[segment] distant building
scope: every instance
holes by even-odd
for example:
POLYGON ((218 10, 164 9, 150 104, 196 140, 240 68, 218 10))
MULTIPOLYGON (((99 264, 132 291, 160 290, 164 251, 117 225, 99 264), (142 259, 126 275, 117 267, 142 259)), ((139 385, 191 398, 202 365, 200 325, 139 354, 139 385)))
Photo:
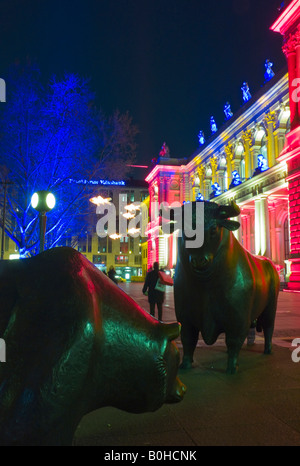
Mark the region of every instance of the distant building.
MULTIPOLYGON (((129 281, 138 277, 143 277, 143 259, 142 240, 141 236, 134 237, 128 234, 125 236, 112 238, 108 235, 103 238, 99 237, 96 233, 96 226, 98 219, 95 206, 95 214, 91 216, 90 225, 93 231, 89 228, 89 233, 79 237, 77 249, 91 261, 96 266, 101 270, 107 272, 112 265, 115 268, 117 276, 129 281)), ((112 185, 94 187, 93 192, 91 196, 101 196, 104 198, 110 198, 116 209, 117 217, 116 226, 117 234, 119 230, 119 201, 124 202, 128 205, 134 202, 141 203, 148 197, 148 188, 147 183, 143 180, 131 180, 125 181, 124 186, 112 185)), ((126 209, 120 215, 129 213, 126 209)))

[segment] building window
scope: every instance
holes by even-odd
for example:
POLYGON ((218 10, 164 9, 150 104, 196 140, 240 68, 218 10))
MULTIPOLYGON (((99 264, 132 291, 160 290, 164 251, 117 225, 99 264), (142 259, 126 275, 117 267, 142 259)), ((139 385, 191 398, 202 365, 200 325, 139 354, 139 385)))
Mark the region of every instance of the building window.
POLYGON ((106 255, 93 255, 93 263, 96 264, 101 264, 106 265, 106 255))
POLYGON ((86 252, 86 237, 78 237, 78 251, 82 253, 86 252))
POLYGON ((128 262, 128 256, 122 255, 117 255, 119 256, 115 256, 115 263, 118 264, 127 264, 128 262))
POLYGON ((88 241, 88 252, 91 253, 92 251, 92 235, 88 235, 87 239, 88 241))
POLYGON ((140 196, 140 201, 144 201, 149 195, 149 194, 148 190, 147 192, 142 192, 140 196))
POLYGON ((98 237, 98 253, 106 253, 107 251, 107 237, 102 237, 104 238, 98 237))
POLYGON ((131 236, 129 238, 129 248, 131 252, 133 252, 134 246, 134 240, 135 238, 131 236))
POLYGON ((120 253, 127 254, 128 252, 128 236, 124 237, 124 236, 120 238, 120 253))

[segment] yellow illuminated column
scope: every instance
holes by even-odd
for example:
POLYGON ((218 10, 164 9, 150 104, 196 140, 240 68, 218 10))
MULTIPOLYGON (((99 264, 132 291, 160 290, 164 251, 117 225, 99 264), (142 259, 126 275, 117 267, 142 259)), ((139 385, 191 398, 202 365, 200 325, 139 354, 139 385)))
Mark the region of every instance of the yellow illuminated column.
POLYGON ((218 164, 217 162, 217 158, 218 157, 214 156, 210 159, 212 171, 212 183, 218 182, 217 181, 216 172, 218 164))
POLYGON ((226 145, 224 149, 225 151, 226 156, 226 160, 227 168, 226 166, 227 172, 227 184, 226 189, 229 189, 230 184, 232 180, 232 173, 231 164, 233 156, 232 147, 232 145, 228 145, 230 144, 226 145))
POLYGON ((195 185, 195 173, 191 173, 190 176, 190 184, 191 200, 194 201, 195 201, 196 193, 196 189, 197 189, 195 185))
POLYGON ((268 143, 268 152, 267 150, 268 158, 268 166, 271 168, 275 163, 276 154, 275 153, 275 145, 274 134, 273 132, 276 126, 276 116, 274 110, 273 112, 269 111, 266 115, 265 119, 267 124, 268 132, 268 137, 267 135, 268 143))
POLYGON ((201 165, 197 167, 197 172, 199 179, 199 184, 200 192, 203 196, 204 194, 204 175, 205 169, 203 165, 201 165))
POLYGON ((246 180, 250 178, 252 176, 251 165, 251 158, 250 149, 252 146, 253 141, 251 129, 247 131, 243 132, 242 137, 244 143, 245 153, 245 176, 246 180))

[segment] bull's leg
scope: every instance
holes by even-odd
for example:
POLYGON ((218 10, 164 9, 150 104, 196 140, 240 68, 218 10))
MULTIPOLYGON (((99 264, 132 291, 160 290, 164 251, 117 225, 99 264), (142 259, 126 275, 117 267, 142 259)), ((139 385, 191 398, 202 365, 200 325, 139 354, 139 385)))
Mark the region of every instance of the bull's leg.
POLYGON ((182 324, 181 335, 181 339, 183 347, 183 357, 182 362, 179 369, 189 369, 192 367, 193 359, 194 352, 197 344, 199 335, 199 331, 195 327, 189 323, 182 324))
POLYGON ((272 340, 274 328, 276 309, 276 304, 272 303, 270 303, 259 317, 258 321, 258 325, 260 325, 263 331, 264 335, 265 344, 264 345, 264 354, 271 354, 272 350, 272 340))
POLYGON ((227 367, 226 373, 231 374, 235 374, 238 368, 238 356, 244 341, 248 333, 244 333, 246 334, 242 336, 242 338, 235 337, 231 337, 226 334, 226 339, 225 339, 228 352, 227 367))

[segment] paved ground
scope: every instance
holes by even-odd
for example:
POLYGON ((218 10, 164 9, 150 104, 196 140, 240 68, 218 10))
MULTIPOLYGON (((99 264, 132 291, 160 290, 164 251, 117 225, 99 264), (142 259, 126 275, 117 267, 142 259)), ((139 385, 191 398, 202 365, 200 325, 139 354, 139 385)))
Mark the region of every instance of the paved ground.
MULTIPOLYGON (((248 348, 245 344, 240 354, 238 374, 231 376, 225 374, 227 354, 222 336, 214 346, 206 346, 200 339, 196 352, 196 365, 191 371, 178 373, 180 377, 187 387, 187 392, 183 401, 174 405, 165 405, 156 412, 134 415, 112 408, 105 408, 94 411, 83 418, 77 430, 74 441, 75 446, 132 447, 136 446, 185 447, 226 445, 231 446, 280 445, 293 446, 300 446, 300 363, 293 362, 291 341, 296 337, 300 338, 300 294, 284 292, 280 292, 273 344, 273 353, 270 357, 263 355, 263 339, 257 335, 255 346, 248 348)), ((141 284, 122 284, 122 288, 148 310, 147 298, 141 294, 141 284)), ((172 289, 168 290, 162 319, 167 322, 175 320, 172 289)), ((179 340, 178 346, 181 352, 181 345, 179 340)))

